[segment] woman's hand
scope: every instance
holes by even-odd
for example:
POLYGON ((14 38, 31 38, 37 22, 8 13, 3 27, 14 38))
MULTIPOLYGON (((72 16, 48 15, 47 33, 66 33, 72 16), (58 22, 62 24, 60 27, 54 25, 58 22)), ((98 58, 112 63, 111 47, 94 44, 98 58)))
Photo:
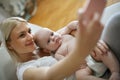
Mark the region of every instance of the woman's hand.
POLYGON ((91 20, 89 24, 84 24, 84 16, 86 16, 81 13, 83 12, 79 13, 79 21, 78 25, 77 38, 78 36, 77 40, 77 44, 79 44, 78 47, 78 48, 83 47, 79 50, 83 49, 83 51, 88 51, 88 52, 92 49, 93 49, 96 44, 98 41, 100 37, 101 33, 103 29, 103 25, 100 23, 99 18, 100 20, 99 14, 95 13, 97 14, 94 14, 93 18, 91 18, 91 20))

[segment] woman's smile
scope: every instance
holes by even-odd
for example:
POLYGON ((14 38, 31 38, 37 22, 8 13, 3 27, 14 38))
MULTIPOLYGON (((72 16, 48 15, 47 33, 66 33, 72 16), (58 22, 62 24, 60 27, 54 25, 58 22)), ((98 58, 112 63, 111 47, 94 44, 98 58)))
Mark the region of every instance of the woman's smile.
POLYGON ((27 46, 33 46, 34 44, 34 42, 32 41, 28 42, 24 45, 27 46))

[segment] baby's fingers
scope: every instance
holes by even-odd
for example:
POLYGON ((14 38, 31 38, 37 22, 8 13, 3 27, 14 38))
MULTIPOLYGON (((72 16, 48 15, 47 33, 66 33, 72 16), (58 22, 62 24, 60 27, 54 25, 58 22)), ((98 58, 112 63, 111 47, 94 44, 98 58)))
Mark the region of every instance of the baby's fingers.
POLYGON ((101 55, 106 55, 109 50, 108 46, 101 40, 97 43, 97 47, 101 50, 101 54, 100 52, 101 55))

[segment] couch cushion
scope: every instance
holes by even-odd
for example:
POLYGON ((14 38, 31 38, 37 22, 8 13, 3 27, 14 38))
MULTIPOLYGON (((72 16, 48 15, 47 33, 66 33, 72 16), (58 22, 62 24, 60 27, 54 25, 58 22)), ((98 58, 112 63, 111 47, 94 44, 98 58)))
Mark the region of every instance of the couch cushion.
POLYGON ((15 71, 15 66, 11 59, 9 55, 3 47, 0 47, 0 80, 17 80, 16 73, 15 74, 16 69, 15 71))
POLYGON ((115 14, 116 12, 120 12, 120 2, 113 4, 105 8, 104 13, 103 11, 103 15, 101 19, 101 22, 104 24, 107 22, 110 17, 111 16, 115 14))

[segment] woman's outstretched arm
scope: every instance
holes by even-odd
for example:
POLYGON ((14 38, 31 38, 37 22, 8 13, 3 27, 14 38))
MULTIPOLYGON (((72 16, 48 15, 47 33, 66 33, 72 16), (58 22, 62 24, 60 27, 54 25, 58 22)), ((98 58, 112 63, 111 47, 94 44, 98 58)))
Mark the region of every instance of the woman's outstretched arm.
POLYGON ((48 67, 32 68, 27 69, 24 73, 24 80, 61 80, 75 72, 79 67, 79 65, 83 63, 85 58, 88 54, 94 47, 99 39, 100 36, 102 31, 103 27, 100 23, 99 20, 99 16, 98 14, 94 15, 94 16, 89 24, 85 26, 83 23, 84 18, 85 17, 81 15, 83 14, 78 14, 80 15, 79 20, 79 25, 78 23, 79 28, 77 29, 80 31, 77 31, 77 36, 76 45, 73 51, 66 57, 62 60, 53 65, 54 66, 48 67))

